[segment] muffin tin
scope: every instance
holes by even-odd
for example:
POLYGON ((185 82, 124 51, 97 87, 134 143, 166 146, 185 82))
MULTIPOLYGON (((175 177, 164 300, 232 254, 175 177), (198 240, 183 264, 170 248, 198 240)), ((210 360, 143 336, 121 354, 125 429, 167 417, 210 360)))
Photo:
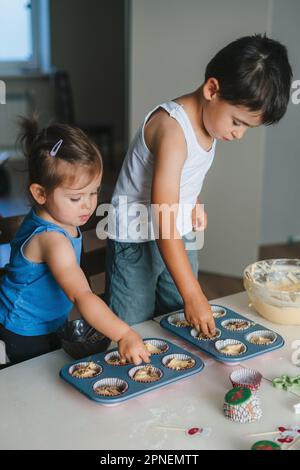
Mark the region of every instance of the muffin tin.
POLYGON ((139 366, 127 363, 118 365, 106 363, 109 358, 115 357, 118 353, 116 349, 89 356, 86 358, 65 365, 60 371, 60 377, 66 381, 80 392, 89 398, 104 405, 109 406, 120 403, 155 389, 157 389, 195 374, 201 372, 204 367, 203 360, 169 341, 156 338, 145 338, 144 343, 150 342, 154 345, 165 346, 164 350, 161 353, 151 354, 151 361, 150 365, 159 370, 161 375, 159 379, 152 382, 139 382, 133 379, 134 373, 138 368, 148 366, 144 363, 139 366), (80 378, 72 376, 72 372, 77 365, 89 363, 93 362, 99 366, 98 374, 92 378, 80 378), (168 367, 169 359, 175 358, 182 360, 190 358, 196 363, 187 369, 175 370, 168 367), (102 390, 111 385, 116 386, 120 393, 115 396, 98 395, 97 391, 98 387, 102 390))
POLYGON ((184 314, 183 310, 171 313, 163 317, 160 322, 161 326, 166 329, 197 347, 201 350, 219 361, 227 363, 237 363, 282 347, 285 344, 283 338, 278 334, 260 324, 254 322, 232 310, 219 305, 213 304, 211 307, 215 320, 216 329, 221 333, 214 339, 197 339, 196 330, 191 326, 181 327, 183 326, 175 326, 172 322, 181 322, 184 318, 184 314), (221 348, 229 344, 237 344, 242 343, 245 347, 245 351, 235 355, 230 355, 220 352, 217 347, 221 348), (251 342, 252 338, 255 333, 259 336, 270 338, 271 344, 255 344, 251 342), (241 325, 241 330, 234 330, 230 329, 230 321, 235 321, 241 325))

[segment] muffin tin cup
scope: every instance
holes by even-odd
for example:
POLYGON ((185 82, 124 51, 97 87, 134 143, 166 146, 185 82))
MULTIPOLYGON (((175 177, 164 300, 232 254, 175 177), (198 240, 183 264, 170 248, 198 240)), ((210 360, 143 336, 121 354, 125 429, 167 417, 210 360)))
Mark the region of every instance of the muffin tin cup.
POLYGON ((200 357, 169 341, 158 338, 145 338, 144 342, 153 341, 162 341, 168 345, 168 351, 158 354, 151 355, 151 364, 154 368, 159 370, 160 377, 159 380, 147 382, 133 380, 131 377, 137 369, 149 366, 144 363, 138 366, 131 364, 127 364, 120 366, 109 364, 105 359, 110 354, 114 357, 118 352, 116 348, 108 353, 104 352, 89 357, 84 361, 95 362, 101 369, 101 376, 95 376, 94 378, 83 380, 72 376, 68 372, 80 364, 85 363, 82 360, 65 365, 60 371, 60 377, 82 394, 97 403, 107 406, 114 406, 149 392, 163 388, 170 384, 197 374, 203 370, 204 364, 200 357), (193 359, 195 362, 194 366, 188 369, 176 370, 166 367, 164 358, 167 356, 186 357, 193 359), (119 395, 111 396, 97 394, 94 387, 101 385, 107 386, 117 384, 122 384, 124 381, 128 386, 125 387, 119 395))
POLYGON ((128 373, 129 376, 133 381, 141 383, 151 383, 159 381, 163 377, 163 373, 159 368, 147 365, 143 365, 141 366, 137 366, 129 370, 128 373), (138 380, 140 379, 135 378, 135 375, 139 370, 147 368, 147 367, 151 368, 157 376, 154 380, 151 380, 151 378, 143 380, 138 380))
POLYGON ((93 386, 93 390, 95 394, 103 396, 108 396, 111 398, 118 397, 122 394, 125 393, 128 389, 128 383, 124 380, 118 378, 110 377, 108 378, 104 378, 100 380, 97 381, 93 386), (118 395, 109 395, 98 390, 97 389, 101 387, 116 387, 120 390, 119 391, 118 395))
POLYGON ((110 365, 116 367, 124 366, 130 364, 126 361, 122 361, 118 351, 113 351, 108 353, 107 353, 104 358, 105 362, 110 365), (120 361, 118 362, 114 362, 113 359, 117 359, 120 361), (113 362, 110 362, 111 361, 113 362))
POLYGON ((186 341, 205 353, 212 357, 216 360, 227 365, 236 365, 244 361, 262 354, 268 353, 281 347, 285 344, 282 336, 263 326, 255 322, 233 310, 216 304, 211 304, 211 309, 214 315, 216 329, 220 330, 221 334, 220 338, 216 340, 198 339, 193 327, 187 328, 176 327, 170 323, 170 318, 184 318, 184 312, 180 310, 168 314, 161 319, 160 325, 176 336, 186 341), (244 352, 233 356, 220 353, 220 352, 215 346, 218 341, 224 341, 229 340, 240 342, 247 348, 244 352), (273 342, 267 345, 257 345, 248 341, 252 334, 261 332, 266 330, 272 338, 276 338, 273 342), (229 330, 224 327, 224 322, 229 321, 244 321, 249 322, 249 328, 242 330, 229 330))
POLYGON ((165 353, 168 351, 169 347, 167 343, 165 341, 161 340, 157 340, 153 339, 154 340, 145 340, 144 342, 145 346, 147 344, 149 344, 160 350, 160 352, 152 352, 151 355, 156 355, 160 354, 165 353))
POLYGON ((81 367, 86 367, 91 363, 93 363, 93 361, 87 361, 85 362, 81 362, 77 363, 69 368, 69 373, 72 377, 77 379, 82 380, 92 379, 98 376, 102 373, 102 367, 98 364, 96 364, 97 368, 97 373, 96 373, 90 377, 82 377, 73 375, 75 371, 79 369, 81 367))
POLYGON ((183 312, 181 313, 175 313, 171 315, 168 316, 167 319, 170 325, 171 325, 176 328, 188 328, 192 326, 190 325, 191 324, 183 326, 174 324, 178 321, 187 321, 183 312))
POLYGON ((230 380, 234 388, 235 387, 245 387, 249 388, 253 393, 257 392, 260 387, 262 378, 262 374, 258 371, 254 369, 240 368, 233 371, 230 375, 230 380))
POLYGON ((269 330, 260 330, 247 334, 246 339, 248 342, 254 345, 259 347, 263 346, 267 346, 271 345, 275 342, 277 338, 277 334, 276 333, 269 330), (253 339, 256 337, 262 337, 267 339, 271 341, 267 344, 253 342, 253 339))
POLYGON ((247 320, 245 320, 235 318, 231 318, 221 322, 222 327, 231 332, 238 332, 248 330, 253 324, 253 323, 247 320), (246 322, 248 324, 245 326, 241 326, 236 329, 234 327, 230 327, 230 324, 234 323, 242 325, 246 322))
POLYGON ((230 339, 223 340, 219 340, 215 343, 215 347, 221 355, 233 357, 241 356, 243 354, 247 351, 247 348, 245 344, 238 340, 232 339, 228 338, 230 339), (239 352, 235 352, 237 353, 231 354, 232 353, 222 351, 222 349, 226 347, 226 346, 230 346, 233 345, 231 346, 240 345, 244 348, 239 352))
POLYGON ((190 369, 194 367, 196 363, 194 359, 190 356, 185 354, 171 354, 164 356, 164 358, 162 360, 163 365, 168 368, 175 371, 180 372, 184 370, 190 369), (178 368, 170 367, 169 364, 170 363, 172 359, 177 359, 181 361, 186 361, 191 360, 194 362, 190 365, 187 365, 187 367, 178 368))
POLYGON ((195 328, 193 328, 190 332, 191 336, 196 339, 200 341, 216 341, 221 336, 221 332, 220 330, 216 328, 216 332, 215 336, 211 337, 208 337, 203 335, 203 337, 201 337, 202 333, 200 332, 195 328))

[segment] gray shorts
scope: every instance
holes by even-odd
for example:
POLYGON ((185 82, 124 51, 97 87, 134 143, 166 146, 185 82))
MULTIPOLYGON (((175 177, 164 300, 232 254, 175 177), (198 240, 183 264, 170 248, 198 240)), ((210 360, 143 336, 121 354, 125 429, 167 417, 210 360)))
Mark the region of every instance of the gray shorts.
MULTIPOLYGON (((152 319, 154 315, 164 314, 183 308, 183 301, 171 276, 160 254, 156 241, 137 243, 120 242, 107 239, 105 299, 109 307, 122 319, 130 325, 152 319)), ((198 274, 198 250, 188 250, 187 254, 196 278, 198 274)), ((184 244, 187 239, 183 238, 184 244)))

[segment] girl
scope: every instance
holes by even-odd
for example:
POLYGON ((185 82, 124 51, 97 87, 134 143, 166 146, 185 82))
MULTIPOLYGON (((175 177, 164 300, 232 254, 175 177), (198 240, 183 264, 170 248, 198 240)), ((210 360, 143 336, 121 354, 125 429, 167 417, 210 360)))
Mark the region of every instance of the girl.
POLYGON ((140 337, 111 311, 102 300, 92 293, 86 278, 79 265, 82 240, 79 226, 85 224, 96 208, 98 191, 102 176, 102 165, 101 156, 97 148, 81 130, 62 124, 53 124, 39 132, 36 120, 23 119, 21 123, 22 132, 20 139, 24 153, 28 160, 29 174, 29 191, 33 201, 33 207, 25 219, 11 245, 11 255, 6 274, 0 286, 0 338, 6 343, 7 355, 13 364, 59 348, 60 346, 56 331, 66 320, 73 303, 75 304, 86 321, 97 330, 118 343, 119 351, 122 358, 134 363, 149 362, 149 355, 140 337))

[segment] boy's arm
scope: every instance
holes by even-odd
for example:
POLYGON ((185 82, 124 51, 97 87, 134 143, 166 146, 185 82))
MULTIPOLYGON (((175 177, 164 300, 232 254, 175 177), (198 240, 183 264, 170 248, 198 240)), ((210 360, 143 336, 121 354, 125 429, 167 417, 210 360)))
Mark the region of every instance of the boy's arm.
POLYGON ((140 337, 124 322, 115 315, 101 299, 92 292, 83 271, 77 263, 75 254, 69 240, 62 234, 55 232, 51 232, 40 238, 41 250, 43 254, 43 260, 48 266, 53 276, 70 300, 75 303, 81 314, 90 325, 114 341, 119 343, 119 351, 122 357, 137 364, 143 360, 147 362, 149 355, 140 337))
MULTIPOLYGON (((215 324, 210 306, 193 272, 182 240, 176 228, 176 223, 177 211, 175 211, 174 216, 170 218, 170 237, 164 239, 162 235, 162 225, 157 210, 154 210, 154 221, 159 228, 159 238, 157 241, 160 251, 168 269, 183 299, 186 318, 197 328, 201 330, 204 334, 215 334, 215 324)), ((172 118, 164 118, 151 143, 151 152, 154 156, 154 167, 151 202, 156 205, 165 204, 170 206, 179 203, 180 181, 182 169, 186 158, 186 144, 184 136, 180 127, 172 118), (165 119, 169 119, 168 123, 165 119)))

